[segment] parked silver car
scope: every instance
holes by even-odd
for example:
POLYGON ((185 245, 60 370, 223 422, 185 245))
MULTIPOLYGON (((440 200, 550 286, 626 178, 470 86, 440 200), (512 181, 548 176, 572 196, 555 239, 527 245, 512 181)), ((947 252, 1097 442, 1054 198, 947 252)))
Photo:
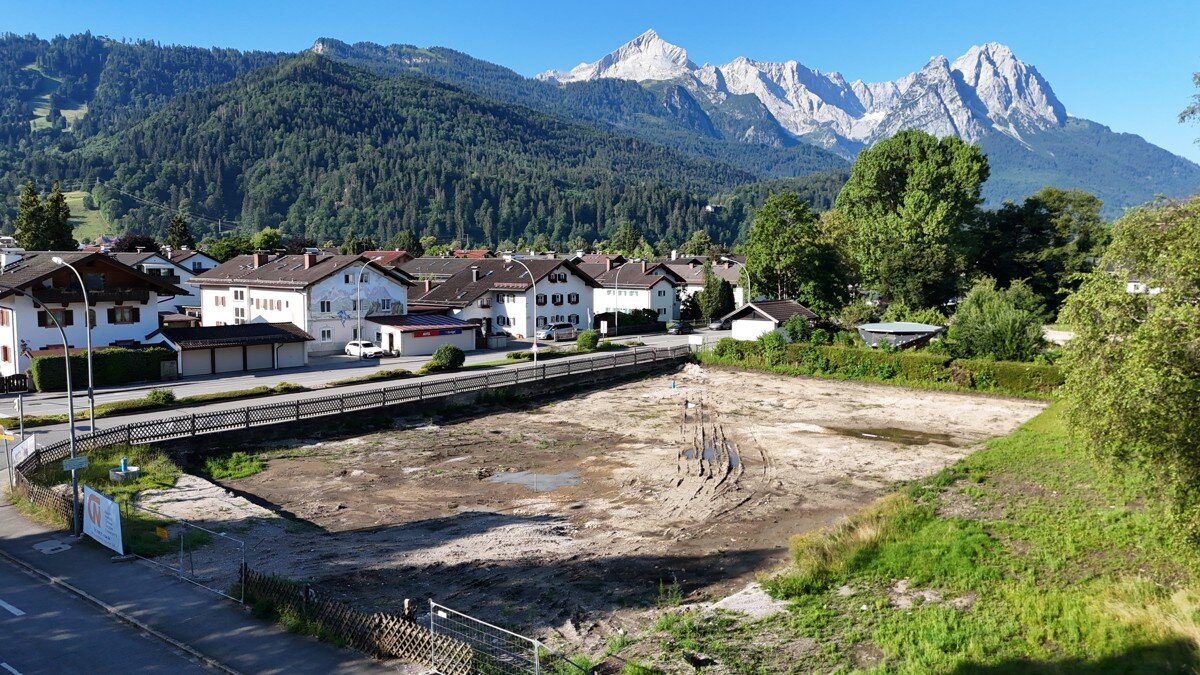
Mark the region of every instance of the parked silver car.
POLYGON ((537 331, 536 335, 539 340, 548 340, 552 341, 577 339, 578 331, 576 327, 569 323, 553 323, 544 328, 537 331))

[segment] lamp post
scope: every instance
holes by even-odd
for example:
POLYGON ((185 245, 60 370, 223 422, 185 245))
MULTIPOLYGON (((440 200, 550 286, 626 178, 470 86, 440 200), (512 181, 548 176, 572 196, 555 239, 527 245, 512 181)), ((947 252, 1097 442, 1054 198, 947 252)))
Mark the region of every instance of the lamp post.
MULTIPOLYGON (((64 355, 65 382, 67 391, 69 436, 69 453, 71 458, 76 458, 76 434, 74 414, 74 396, 71 369, 69 365, 69 351, 66 333, 63 327, 50 309, 30 294, 6 284, 0 284, 0 289, 10 290, 17 295, 27 297, 46 313, 60 333, 64 355)), ((73 512, 72 521, 75 537, 80 537, 78 485, 77 471, 72 468, 72 498, 73 512)), ((10 464, 10 472, 16 469, 10 464)), ((6 461, 12 461, 10 456, 6 461)))
POLYGON ((356 291, 357 339, 359 343, 358 348, 358 360, 363 361, 362 330, 361 282, 367 267, 371 261, 365 261, 360 268, 356 280, 356 291))
MULTIPOLYGON (((86 356, 88 376, 89 417, 91 429, 96 430, 93 379, 92 354, 92 321, 88 293, 81 274, 78 269, 59 256, 54 256, 51 261, 59 265, 64 266, 72 270, 80 284, 83 298, 85 313, 86 356)), ((69 358, 65 367, 69 369, 69 358)), ((64 346, 67 344, 64 337, 64 346)))
POLYGON ((754 298, 751 294, 752 288, 752 282, 750 273, 746 265, 727 256, 722 256, 719 261, 731 263, 739 266, 744 270, 747 277, 747 286, 745 298, 745 303, 749 303, 754 298))
POLYGON ((533 362, 536 366, 538 353, 537 340, 537 303, 536 280, 527 265, 510 254, 506 254, 502 257, 506 263, 516 263, 521 265, 529 275, 531 280, 534 299, 533 304, 533 320, 532 343, 533 362))

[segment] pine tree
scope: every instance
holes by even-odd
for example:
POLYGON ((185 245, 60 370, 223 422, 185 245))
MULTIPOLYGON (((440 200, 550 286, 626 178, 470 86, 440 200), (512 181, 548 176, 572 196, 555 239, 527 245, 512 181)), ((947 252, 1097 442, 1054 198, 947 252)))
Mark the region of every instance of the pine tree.
POLYGON ((181 210, 175 214, 168 228, 166 239, 166 244, 173 249, 188 248, 193 250, 196 246, 196 241, 181 210))
POLYGON ((28 250, 44 250, 43 230, 44 210, 40 196, 32 181, 28 181, 23 189, 19 198, 18 211, 14 233, 19 245, 28 250))
POLYGON ((47 250, 59 250, 70 251, 78 248, 70 221, 70 209, 61 190, 59 182, 55 181, 51 193, 46 199, 43 207, 44 229, 47 240, 47 250))

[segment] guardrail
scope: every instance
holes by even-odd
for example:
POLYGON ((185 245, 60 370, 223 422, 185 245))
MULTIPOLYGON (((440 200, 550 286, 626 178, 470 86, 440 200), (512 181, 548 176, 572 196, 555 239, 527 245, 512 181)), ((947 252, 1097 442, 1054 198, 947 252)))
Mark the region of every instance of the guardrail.
MULTIPOLYGON (((681 360, 690 354, 690 346, 682 345, 669 348, 639 348, 633 350, 510 368, 496 372, 430 381, 410 381, 405 384, 343 395, 313 397, 292 401, 135 422, 79 435, 76 440, 76 453, 80 454, 122 443, 130 445, 155 442, 336 415, 443 397, 643 364, 681 360)), ((62 440, 37 449, 16 467, 22 473, 70 456, 69 441, 62 440)))

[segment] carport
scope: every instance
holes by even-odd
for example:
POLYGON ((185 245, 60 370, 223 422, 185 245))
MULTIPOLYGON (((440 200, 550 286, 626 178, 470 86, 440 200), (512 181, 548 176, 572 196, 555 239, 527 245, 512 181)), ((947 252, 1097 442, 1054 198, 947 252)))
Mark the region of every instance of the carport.
MULTIPOLYGON (((373 331, 377 334, 379 345, 385 351, 403 356, 431 355, 442 344, 451 344, 465 351, 476 349, 476 335, 479 325, 443 315, 433 314, 406 314, 402 315, 373 315, 366 317, 366 321, 373 325, 373 331)), ((364 327, 364 331, 368 337, 372 328, 364 327)))
POLYGON ((165 327, 156 332, 166 344, 176 350, 180 377, 296 367, 307 365, 307 351, 305 343, 314 339, 292 323, 249 323, 235 325, 200 327, 165 327))

